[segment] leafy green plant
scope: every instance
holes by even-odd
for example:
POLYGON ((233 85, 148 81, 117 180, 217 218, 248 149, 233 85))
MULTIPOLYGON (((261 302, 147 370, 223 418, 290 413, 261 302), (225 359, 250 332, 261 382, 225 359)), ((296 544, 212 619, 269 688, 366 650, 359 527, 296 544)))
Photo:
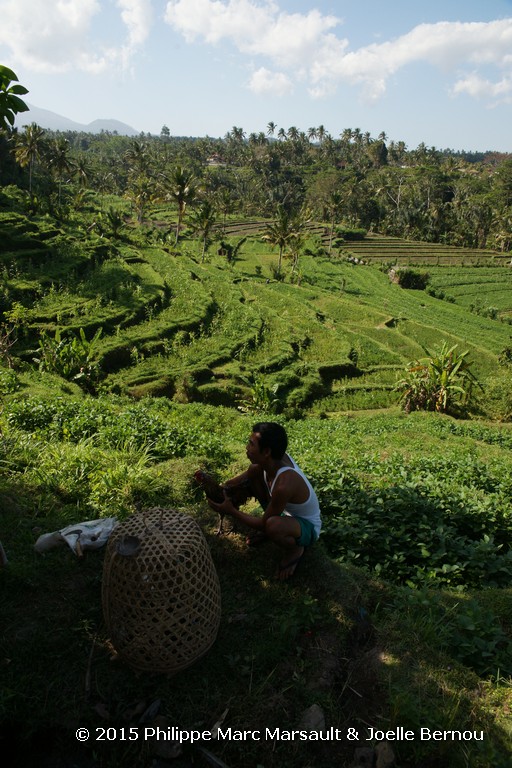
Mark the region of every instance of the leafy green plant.
POLYGON ((0 130, 12 128, 14 124, 16 114, 28 111, 30 107, 19 97, 28 93, 27 89, 18 83, 18 79, 15 73, 10 69, 4 65, 0 65, 0 130))
POLYGON ((7 394, 11 394, 19 390, 21 385, 19 378, 15 371, 13 369, 0 367, 0 394, 6 395, 7 394))
POLYGON ((48 371, 60 375, 66 379, 75 381, 89 389, 98 378, 100 373, 99 363, 95 359, 96 347, 102 333, 102 328, 98 329, 91 340, 87 340, 84 330, 80 328, 78 335, 63 332, 59 329, 56 330, 53 339, 45 330, 41 335, 38 352, 39 356, 34 359, 41 371, 48 371))
POLYGON ((101 211, 98 214, 94 225, 100 234, 106 234, 115 239, 119 238, 122 231, 125 227, 125 220, 123 214, 111 205, 105 212, 101 211))
POLYGON ((462 663, 469 667, 482 676, 492 675, 496 676, 500 675, 504 678, 512 676, 512 642, 505 633, 500 623, 490 611, 482 607, 476 600, 472 599, 460 605, 459 610, 451 612, 450 631, 447 645, 450 653, 462 663))
POLYGON ((499 483, 486 468, 470 458, 432 462, 425 459, 408 465, 400 458, 373 462, 370 456, 361 456, 358 469, 365 481, 345 473, 340 476, 333 467, 314 477, 325 519, 324 540, 332 556, 343 562, 350 562, 395 583, 464 589, 472 587, 505 585, 512 575, 512 553, 507 544, 512 528, 512 521, 508 512, 506 498, 509 480, 504 475, 499 483))
POLYGON ((453 658, 482 677, 491 676, 497 680, 507 680, 512 673, 512 643, 498 618, 474 598, 449 603, 442 593, 423 588, 404 587, 397 592, 388 611, 395 611, 406 617, 411 630, 421 634, 424 641, 448 654, 453 658))
POLYGON ((470 398, 472 386, 476 381, 470 370, 471 362, 467 360, 468 351, 458 353, 458 344, 449 348, 445 342, 440 350, 430 357, 414 361, 408 365, 405 377, 397 382, 395 389, 401 393, 400 400, 404 409, 408 413, 414 410, 438 411, 442 413, 452 411, 458 406, 467 407, 470 398))
POLYGON ((252 378, 242 377, 241 378, 245 385, 249 388, 250 392, 249 396, 239 397, 237 401, 239 410, 245 413, 263 412, 276 413, 281 403, 280 399, 277 395, 279 384, 269 386, 264 375, 256 375, 252 378))
MULTIPOLYGON (((243 245, 247 240, 247 236, 244 236, 235 243, 231 243, 226 240, 221 240, 219 246, 218 253, 226 258, 227 262, 230 266, 234 265, 238 259, 243 245)), ((260 273, 261 275, 261 266, 259 266, 260 273)))

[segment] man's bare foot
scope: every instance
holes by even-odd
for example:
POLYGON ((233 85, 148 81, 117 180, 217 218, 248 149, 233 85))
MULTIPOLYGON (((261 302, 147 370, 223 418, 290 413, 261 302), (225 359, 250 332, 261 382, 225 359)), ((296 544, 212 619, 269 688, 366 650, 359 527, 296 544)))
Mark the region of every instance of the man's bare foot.
POLYGON ((286 560, 280 563, 275 577, 279 580, 285 580, 289 578, 294 574, 297 567, 304 553, 304 547, 299 547, 295 555, 290 557, 286 560))
POLYGON ((267 537, 263 531, 254 531, 247 536, 246 541, 247 546, 256 546, 266 541, 267 537))

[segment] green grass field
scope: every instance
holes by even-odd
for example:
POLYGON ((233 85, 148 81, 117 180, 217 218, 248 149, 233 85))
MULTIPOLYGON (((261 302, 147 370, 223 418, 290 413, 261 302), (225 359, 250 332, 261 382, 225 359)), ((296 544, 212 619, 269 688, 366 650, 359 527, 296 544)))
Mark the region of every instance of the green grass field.
POLYGON ((511 345, 509 271, 504 257, 374 236, 347 244, 329 257, 314 231, 294 273, 285 258, 282 279, 274 279, 278 253, 261 240, 262 221, 230 222, 227 238, 248 237, 235 264, 229 265, 214 243, 203 262, 199 243, 185 230, 178 249, 155 232, 154 222, 172 224, 171 212, 159 206, 143 228, 126 227, 119 238, 100 237, 85 216, 60 225, 11 213, 0 215, 0 231, 9 247, 0 254, 2 328, 0 379, 0 462, 1 540, 10 562, 0 572, 1 648, 0 737, 22 767, 154 768, 158 765, 266 768, 353 766, 357 746, 376 747, 365 740, 371 728, 484 730, 484 741, 418 740, 392 743, 397 768, 450 765, 456 768, 509 768, 512 747, 511 494, 512 400, 507 352, 511 345), (78 559, 65 545, 42 556, 32 549, 37 536, 83 520, 114 515, 120 520, 151 506, 180 509, 200 523, 221 583, 222 613, 218 639, 205 657, 177 675, 138 674, 122 661, 114 661, 101 607, 104 551, 90 552, 78 559), (215 536, 217 521, 192 479, 199 466, 226 480, 246 467, 244 445, 254 420, 278 418, 288 429, 291 453, 311 478, 321 501, 325 531, 290 583, 274 580, 277 552, 270 546, 248 548, 243 530, 215 536), (232 729, 298 728, 305 710, 313 705, 321 708, 328 728, 357 729, 360 739, 326 744, 279 741, 214 740, 159 754, 154 744, 116 740, 77 745, 75 729, 139 728, 149 708, 163 727, 209 730, 219 721, 232 729), (443 342, 467 351, 480 386, 465 420, 435 413, 404 413, 397 405, 396 381, 408 363, 440 348, 443 342), (89 341, 102 328, 92 352, 90 387, 76 368, 58 376, 58 365, 39 366, 41 340, 62 332, 49 347, 60 364, 83 328, 89 341), (428 290, 407 290, 390 280, 386 267, 392 263, 430 272, 428 290))

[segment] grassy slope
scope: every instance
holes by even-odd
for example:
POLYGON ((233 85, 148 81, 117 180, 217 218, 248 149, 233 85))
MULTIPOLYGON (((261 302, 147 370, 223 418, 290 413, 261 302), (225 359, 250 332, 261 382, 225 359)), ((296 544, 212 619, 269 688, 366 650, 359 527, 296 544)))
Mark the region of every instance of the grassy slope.
MULTIPOLYGON (((1 700, 2 738, 13 743, 22 765, 54 765, 63 760, 111 768, 116 765, 151 765, 149 744, 98 743, 95 750, 77 747, 72 733, 77 726, 138 726, 141 709, 158 699, 165 724, 188 728, 211 727, 227 708, 226 724, 235 728, 296 727, 305 708, 316 702, 324 710, 328 727, 387 727, 485 729, 485 743, 416 742, 394 745, 399 766, 437 765, 505 767, 512 740, 507 714, 511 705, 510 688, 482 678, 456 660, 440 641, 440 614, 426 594, 416 603, 406 591, 349 565, 332 561, 323 544, 311 551, 293 583, 282 585, 272 579, 275 552, 269 547, 247 551, 242 533, 214 537, 215 520, 190 486, 192 469, 204 463, 225 477, 244 466, 243 442, 252 420, 232 410, 189 404, 166 416, 172 436, 184 435, 185 452, 160 461, 148 460, 129 445, 105 448, 89 439, 78 444, 17 430, 3 426, 2 536, 11 564, 1 575, 3 691, 1 700), (64 548, 40 557, 31 550, 38 534, 117 508, 125 515, 137 503, 182 507, 199 520, 211 548, 222 586, 223 616, 217 642, 204 659, 169 681, 163 676, 136 676, 126 665, 110 662, 100 600, 103 552, 90 553, 80 561, 64 548), (221 437, 228 448, 226 456, 210 438, 221 437), (370 628, 359 622, 361 607, 369 613, 370 628)), ((166 380, 171 396, 233 401, 243 376, 262 371, 271 382, 291 371, 300 379, 291 387, 299 390, 309 377, 325 387, 317 406, 327 401, 334 411, 347 401, 336 394, 346 386, 389 387, 396 368, 445 339, 471 349, 478 375, 484 379, 496 365, 496 354, 510 342, 508 326, 419 292, 401 290, 376 268, 303 257, 301 286, 267 281, 277 257, 256 241, 231 271, 217 255, 204 265, 189 255, 173 256, 159 246, 121 246, 119 254, 140 260, 122 263, 111 298, 74 314, 70 294, 83 303, 77 281, 39 312, 51 328, 57 318, 73 327, 109 320, 100 351, 112 369, 105 383, 139 395, 166 380), (318 367, 346 362, 350 349, 357 351, 361 377, 322 380, 318 367), (194 386, 179 388, 192 370, 194 386)), ((288 425, 294 453, 318 484, 341 471, 375 484, 387 460, 395 467, 428 456, 459 462, 464 458, 509 467, 509 447, 486 441, 478 431, 462 433, 441 426, 453 422, 421 413, 407 419, 393 412, 372 412, 337 421, 313 419, 288 425)), ((206 745, 230 766, 350 765, 356 745, 345 740, 335 744, 223 742, 206 745)), ((438 592, 450 612, 473 597, 490 608, 510 635, 511 591, 505 588, 460 594, 447 589, 438 592)), ((30 393, 81 397, 75 386, 27 371, 18 373, 20 388, 11 396, 29 402, 30 393)), ((33 286, 22 288, 23 275, 14 272, 5 279, 28 308, 33 286)), ((135 421, 124 403, 106 419, 107 428, 135 421)), ((99 267, 88 258, 80 280, 92 279, 99 267)), ((185 749, 185 758, 207 764, 198 749, 185 749)), ((508 434, 508 429, 489 426, 492 435, 508 434)), ((372 402, 366 393, 358 405, 372 402)))
MULTIPOLYGON (((423 291, 402 290, 374 265, 384 240, 374 237, 352 245, 374 250, 370 265, 355 265, 339 257, 302 256, 299 268, 300 284, 278 283, 270 278, 278 256, 251 233, 234 268, 228 268, 223 257, 215 254, 205 263, 199 263, 197 244, 184 238, 182 253, 172 254, 169 248, 151 245, 128 230, 112 245, 92 232, 77 243, 57 229, 45 231, 31 222, 29 237, 23 235, 21 215, 4 214, 3 226, 9 236, 9 252, 4 253, 4 289, 11 301, 18 300, 16 318, 25 328, 20 338, 28 360, 37 344, 39 331, 61 325, 75 332, 82 326, 90 336, 99 326, 104 329, 99 351, 102 368, 109 374, 104 387, 136 394, 189 392, 187 396, 215 403, 233 404, 247 389, 244 380, 259 373, 267 376, 269 385, 278 384, 281 402, 303 407, 317 399, 316 409, 345 410, 347 392, 358 392, 358 408, 393 404, 391 367, 402 368, 408 361, 447 342, 470 350, 476 375, 484 380, 495 372, 497 355, 509 344, 508 324, 471 313, 468 294, 456 284, 478 279, 479 300, 484 307, 496 305, 504 318, 511 309, 506 292, 496 287, 505 285, 510 273, 504 268, 433 269, 433 286, 455 296, 456 304, 439 300, 423 291), (357 358, 357 371, 346 368, 349 353, 357 358), (318 368, 345 365, 343 373, 318 368)), ((388 238, 390 251, 416 245, 388 238)), ((458 249, 442 249, 453 261, 458 259, 458 249)), ((430 246, 416 244, 424 260, 430 246)))
MULTIPOLYGON (((181 328, 187 328, 185 317, 189 312, 189 327, 196 330, 195 339, 188 339, 177 349, 169 350, 157 361, 148 362, 150 349, 140 373, 147 381, 165 371, 182 377, 188 368, 201 367, 202 363, 212 369, 210 391, 215 388, 215 379, 231 378, 232 387, 240 386, 240 376, 265 367, 270 374, 294 364, 330 365, 345 362, 351 349, 357 350, 359 371, 364 375, 371 366, 390 365, 402 367, 410 360, 438 347, 444 341, 470 350, 477 375, 485 379, 495 368, 497 355, 508 343, 510 334, 507 325, 469 313, 464 307, 434 298, 424 292, 406 291, 391 283, 385 274, 375 268, 308 258, 302 259, 302 285, 281 284, 254 276, 254 266, 259 262, 268 263, 273 257, 267 254, 239 260, 234 271, 226 270, 218 256, 209 264, 197 264, 187 256, 169 258, 154 249, 144 256, 172 286, 178 276, 194 275, 195 279, 181 284, 187 303, 179 323, 181 328), (202 342, 208 336, 210 354, 205 356, 202 342), (230 369, 222 368, 229 358, 233 363, 230 369), (241 369, 236 359, 245 364, 241 369)), ((120 372, 113 380, 128 386, 140 376, 130 360, 126 373, 120 372)), ((145 337, 141 326, 131 328, 125 343, 136 346, 138 334, 143 350, 145 337)), ((177 309, 172 301, 167 314, 176 318, 177 309)), ((327 384, 324 394, 328 394, 333 384, 327 384)), ((124 334, 113 345, 125 342, 124 334)), ((155 327, 156 312, 149 325, 155 327)), ((375 384, 380 382, 373 372, 375 384)))

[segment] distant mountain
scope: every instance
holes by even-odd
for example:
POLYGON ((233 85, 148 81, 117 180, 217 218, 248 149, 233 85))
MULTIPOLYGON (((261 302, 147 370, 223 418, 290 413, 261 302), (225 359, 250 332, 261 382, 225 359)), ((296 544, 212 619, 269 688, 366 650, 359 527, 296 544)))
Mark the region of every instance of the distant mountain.
POLYGON ((115 119, 98 119, 88 124, 81 124, 54 112, 31 105, 27 102, 30 111, 17 114, 15 125, 18 128, 35 123, 45 129, 59 131, 72 131, 94 133, 99 133, 103 131, 114 133, 115 132, 120 135, 136 136, 141 133, 128 125, 115 119))

